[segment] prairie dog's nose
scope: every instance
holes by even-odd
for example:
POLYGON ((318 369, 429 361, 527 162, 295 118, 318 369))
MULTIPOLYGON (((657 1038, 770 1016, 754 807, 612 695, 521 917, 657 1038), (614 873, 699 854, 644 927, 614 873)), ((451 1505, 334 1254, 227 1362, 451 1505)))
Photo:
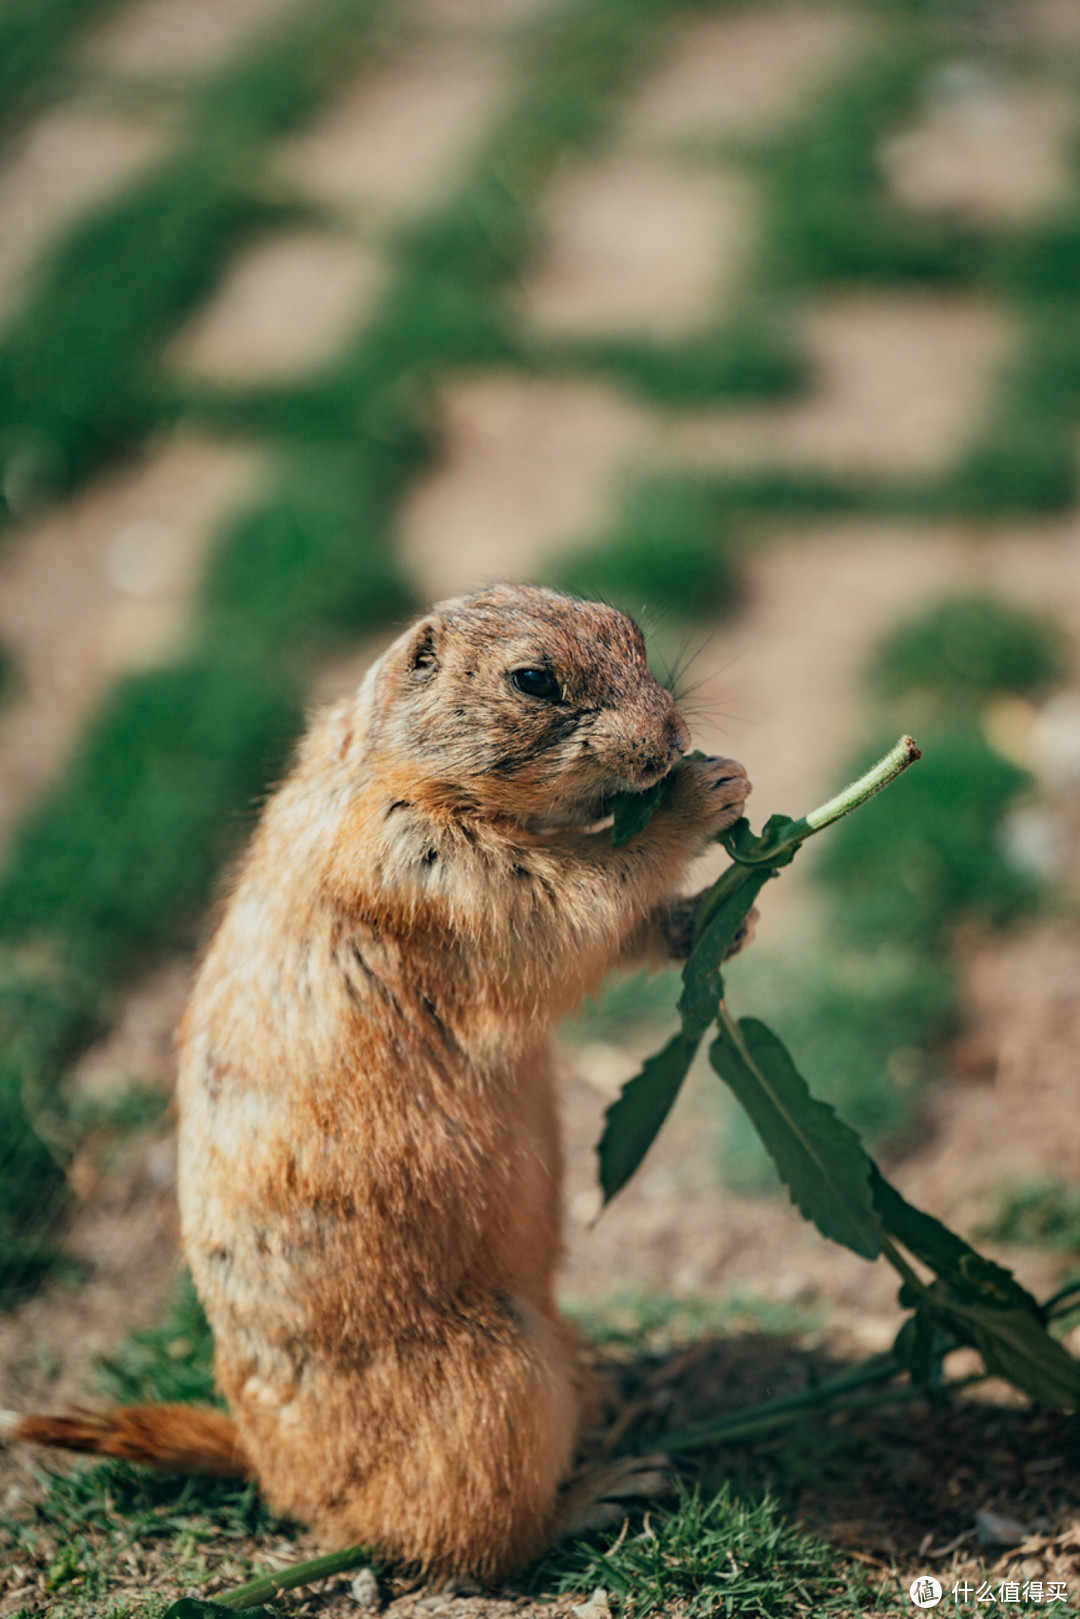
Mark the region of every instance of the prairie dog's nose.
POLYGON ((642 760, 641 776, 655 782, 668 773, 686 751, 690 740, 688 729, 678 712, 674 710, 663 725, 662 735, 658 740, 659 745, 642 760))
POLYGON ((672 767, 682 755, 686 752, 690 742, 690 733, 680 714, 675 710, 668 722, 667 731, 667 738, 669 749, 669 756, 668 768, 672 767))

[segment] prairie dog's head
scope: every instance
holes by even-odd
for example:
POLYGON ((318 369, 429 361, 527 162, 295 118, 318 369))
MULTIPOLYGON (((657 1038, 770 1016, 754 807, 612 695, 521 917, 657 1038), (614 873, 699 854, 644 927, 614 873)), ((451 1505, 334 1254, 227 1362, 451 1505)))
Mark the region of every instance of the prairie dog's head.
POLYGON ((381 661, 374 683, 368 743, 375 756, 413 769, 417 781, 483 813, 549 825, 588 825, 604 814, 604 800, 618 790, 644 790, 664 775, 685 751, 690 736, 670 694, 659 686, 648 668, 643 635, 633 620, 609 605, 576 599, 539 587, 500 585, 440 604, 394 643, 381 661))

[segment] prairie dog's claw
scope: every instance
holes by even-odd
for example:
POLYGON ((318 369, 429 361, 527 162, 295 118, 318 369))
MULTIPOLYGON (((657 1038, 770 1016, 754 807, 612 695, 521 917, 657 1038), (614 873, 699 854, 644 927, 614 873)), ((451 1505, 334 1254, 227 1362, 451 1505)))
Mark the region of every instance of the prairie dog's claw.
POLYGON ((711 835, 724 830, 741 817, 751 786, 744 766, 736 760, 717 757, 686 761, 679 769, 675 787, 679 808, 691 818, 703 834, 711 835))
MULTIPOLYGON (((673 961, 686 961, 693 946, 695 925, 698 911, 702 902, 712 890, 707 888, 694 895, 674 900, 660 913, 660 928, 668 954, 673 961)), ((725 961, 738 954, 752 941, 759 916, 757 908, 753 906, 739 928, 725 956, 725 961)))

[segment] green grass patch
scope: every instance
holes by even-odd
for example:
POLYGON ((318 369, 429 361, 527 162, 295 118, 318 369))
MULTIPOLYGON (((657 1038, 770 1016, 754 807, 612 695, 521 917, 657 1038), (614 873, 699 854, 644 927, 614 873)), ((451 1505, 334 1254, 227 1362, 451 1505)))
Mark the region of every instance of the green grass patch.
MULTIPOLYGON (((138 1612, 141 1619, 153 1619, 157 1595, 143 1605, 144 1582, 137 1605, 108 1606, 110 1593, 131 1582, 130 1559, 134 1553, 148 1580, 175 1599, 187 1585, 204 1585, 216 1570, 226 1571, 229 1583, 240 1583, 251 1570, 260 1542, 294 1532, 269 1512, 253 1485, 230 1481, 181 1478, 115 1461, 79 1465, 70 1472, 49 1474, 44 1497, 27 1512, 0 1516, 0 1545, 12 1561, 24 1561, 44 1569, 56 1619, 85 1612, 87 1602, 100 1603, 103 1614, 138 1612)), ((218 1404, 213 1387, 211 1332, 188 1277, 161 1326, 132 1335, 111 1358, 99 1364, 97 1377, 105 1393, 121 1403, 168 1401, 218 1404)))
POLYGON ((790 322, 777 307, 752 312, 696 334, 694 338, 664 343, 630 339, 580 340, 570 345, 539 344, 534 351, 538 365, 557 371, 605 375, 633 393, 660 406, 685 408, 716 403, 765 402, 784 398, 807 386, 807 369, 790 322))
POLYGON ((817 473, 768 469, 746 476, 714 476, 687 473, 655 474, 634 479, 627 486, 610 532, 594 542, 579 544, 554 561, 548 581, 557 587, 609 600, 635 614, 647 611, 683 620, 733 612, 744 598, 743 557, 762 533, 782 522, 844 515, 864 508, 868 494, 860 487, 817 473))
POLYGON ((1018 1184, 1002 1188, 996 1213, 979 1230, 978 1236, 1001 1242, 1072 1254, 1080 1253, 1080 1187, 1051 1182, 1018 1184))
POLYGON ((760 274, 774 285, 803 289, 847 282, 954 284, 972 279, 978 268, 978 238, 968 229, 906 213, 887 195, 877 157, 881 140, 917 114, 921 88, 941 48, 908 7, 898 7, 886 32, 844 75, 828 87, 761 163, 761 174, 767 197, 767 210, 758 256, 760 274))
MULTIPOLYGON (((1031 877, 1012 865, 1001 848, 1000 829, 1008 810, 1032 784, 1029 775, 991 748, 975 725, 954 724, 920 727, 918 740, 924 755, 918 767, 858 815, 845 819, 825 841, 814 870, 819 881, 827 886, 833 918, 832 932, 836 942, 941 949, 952 929, 965 917, 1001 926, 1033 907, 1038 891, 1031 877)), ((881 752, 880 737, 844 775, 850 780, 881 752)))
POLYGON ((44 1572, 53 1619, 87 1613, 87 1603, 102 1604, 91 1612, 136 1613, 147 1619, 187 1587, 203 1585, 219 1569, 230 1583, 241 1583, 251 1571, 258 1543, 290 1531, 266 1509, 255 1486, 210 1479, 187 1479, 155 1473, 121 1462, 106 1462, 51 1476, 46 1496, 26 1518, 0 1518, 0 1544, 9 1560, 33 1564, 44 1572), (105 1606, 118 1588, 131 1583, 130 1558, 134 1555, 144 1570, 137 1601, 105 1606), (147 1592, 151 1581, 161 1594, 147 1592))
POLYGON ((701 617, 733 607, 739 596, 740 578, 722 513, 706 483, 678 477, 656 477, 636 483, 626 495, 616 532, 605 543, 568 552, 554 574, 559 587, 608 600, 638 616, 646 603, 651 611, 674 610, 677 614, 701 617))
POLYGON ((873 1582, 859 1566, 846 1563, 833 1547, 789 1523, 772 1498, 742 1499, 727 1486, 711 1497, 700 1491, 682 1491, 676 1508, 651 1511, 647 1526, 620 1539, 615 1532, 557 1549, 540 1565, 533 1578, 534 1588, 584 1593, 601 1586, 618 1599, 620 1609, 639 1619, 662 1610, 693 1616, 742 1614, 760 1619, 786 1619, 809 1614, 847 1616, 872 1606, 879 1611, 884 1593, 880 1580, 873 1582))
POLYGON ((672 967, 654 973, 647 970, 624 975, 612 975, 596 995, 587 997, 581 1008, 563 1027, 563 1035, 576 1044, 592 1041, 614 1041, 631 1030, 654 1024, 671 1025, 679 987, 679 969, 672 967))
POLYGON ((300 717, 295 687, 264 664, 209 659, 160 669, 127 679, 115 688, 80 747, 65 777, 20 831, 0 880, 0 947, 37 939, 63 940, 63 953, 91 978, 106 980, 137 965, 145 953, 192 941, 215 875, 250 826, 254 798, 282 768, 300 717))
POLYGON ((70 58, 90 28, 118 8, 119 0, 6 0, 0 12, 0 141, 11 136, 25 121, 69 84, 70 58))
POLYGON ((71 489, 102 463, 138 444, 164 416, 156 366, 163 342, 211 287, 238 241, 277 215, 260 190, 262 166, 271 144, 310 116, 323 98, 360 65, 386 0, 318 0, 295 11, 244 54, 194 87, 186 105, 185 138, 162 164, 72 230, 41 265, 34 289, 0 342, 0 482, 9 515, 71 489))
POLYGON ((130 1334, 116 1353, 98 1364, 98 1380, 105 1392, 120 1404, 172 1402, 222 1405, 213 1386, 213 1337, 189 1274, 185 1273, 169 1312, 159 1325, 130 1334))
POLYGON ((981 703, 996 696, 1010 694, 1032 697, 1043 695, 1062 681, 1066 672, 1066 644, 1058 627, 1040 616, 987 594, 946 597, 929 609, 898 625, 877 648, 868 671, 873 686, 883 698, 900 699, 910 694, 929 693, 944 709, 981 703))
POLYGON ((781 1303, 738 1290, 717 1298, 622 1291, 598 1300, 562 1300, 563 1311, 599 1348, 630 1351, 641 1358, 668 1354, 677 1346, 704 1336, 738 1332, 778 1336, 818 1331, 824 1322, 821 1310, 796 1303, 781 1303))

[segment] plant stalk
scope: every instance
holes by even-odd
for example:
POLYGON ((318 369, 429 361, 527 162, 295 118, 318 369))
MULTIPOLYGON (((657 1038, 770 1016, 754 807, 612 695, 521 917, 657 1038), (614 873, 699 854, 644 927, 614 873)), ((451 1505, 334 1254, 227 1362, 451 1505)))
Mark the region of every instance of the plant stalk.
POLYGON ((718 837, 731 854, 733 863, 719 877, 700 908, 694 927, 693 941, 696 945, 723 904, 737 891, 756 877, 760 883, 762 871, 774 876, 773 862, 784 865, 807 838, 846 815, 880 791, 922 756, 912 736, 904 735, 871 769, 824 804, 784 828, 772 843, 764 844, 764 836, 756 841, 765 846, 751 857, 741 857, 734 851, 725 833, 718 837))
POLYGON ((912 737, 904 734, 892 749, 867 772, 824 804, 808 814, 804 819, 812 831, 816 832, 833 823, 860 806, 890 783, 920 757, 921 753, 912 737))
MULTIPOLYGON (((874 1357, 810 1390, 764 1402, 747 1412, 736 1413, 709 1423, 689 1427, 662 1436, 649 1444, 660 1451, 677 1453, 724 1441, 749 1438, 799 1420, 805 1414, 824 1404, 837 1408, 845 1402, 842 1397, 897 1376, 903 1368, 893 1352, 888 1351, 874 1357)), ((889 1393, 903 1399, 905 1390, 898 1389, 889 1393)))
POLYGON ((1042 1308, 1048 1317, 1052 1317, 1068 1313, 1080 1304, 1080 1279, 1074 1279, 1059 1290, 1043 1303, 1042 1308))
POLYGON ((238 1610, 255 1607, 272 1600, 280 1593, 349 1571, 354 1568, 371 1564, 373 1560, 369 1549, 355 1546, 300 1562, 275 1573, 265 1574, 230 1592, 215 1597, 214 1601, 227 1608, 238 1610))

